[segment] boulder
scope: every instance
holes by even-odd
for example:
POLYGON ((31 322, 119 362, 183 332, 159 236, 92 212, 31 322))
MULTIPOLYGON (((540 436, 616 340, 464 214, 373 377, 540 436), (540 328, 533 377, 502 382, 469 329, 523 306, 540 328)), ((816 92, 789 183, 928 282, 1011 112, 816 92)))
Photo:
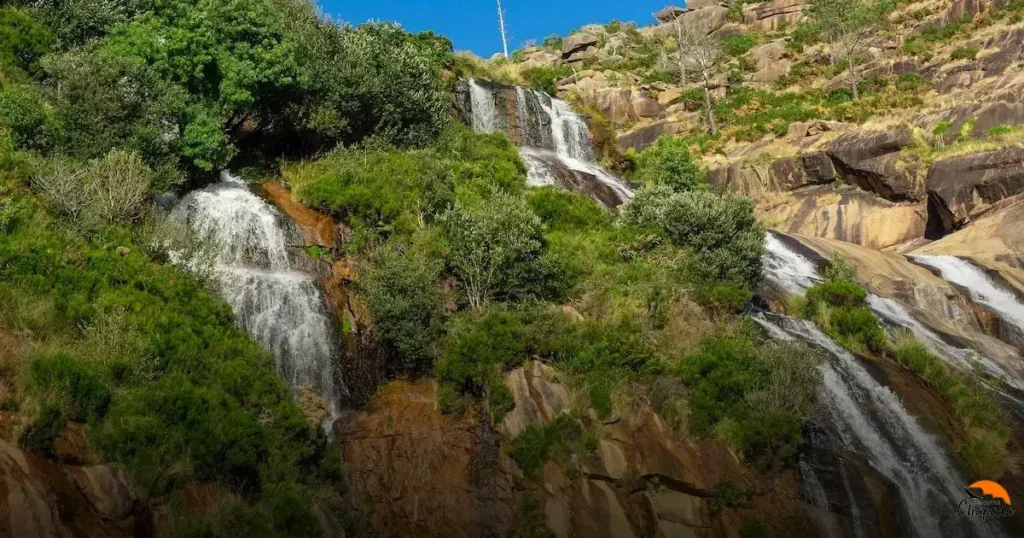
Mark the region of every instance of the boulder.
POLYGON ((970 136, 977 138, 983 137, 991 129, 1002 126, 1011 126, 1020 124, 1024 124, 1024 103, 1018 102, 1012 103, 1001 102, 989 104, 985 106, 978 112, 970 136))
POLYGON ((788 74, 792 63, 791 61, 785 59, 776 61, 757 71, 746 76, 746 80, 751 82, 765 84, 773 82, 788 74))
POLYGON ((596 46, 590 46, 578 50, 564 57, 565 63, 575 63, 595 58, 598 54, 598 50, 596 46))
POLYGON ((900 163, 900 151, 913 143, 913 134, 909 128, 901 127, 894 130, 877 132, 868 132, 856 131, 843 134, 831 142, 827 150, 828 155, 834 160, 837 168, 847 178, 849 182, 886 199, 896 201, 921 199, 923 194, 916 167, 900 163))
POLYGON ((805 4, 804 0, 774 0, 763 3, 746 5, 743 9, 743 24, 765 31, 773 31, 778 30, 784 25, 792 25, 802 20, 804 16, 803 11, 805 4))
POLYGON ((505 375, 505 382, 518 404, 502 419, 499 430, 510 438, 516 438, 528 425, 542 425, 548 423, 567 408, 569 401, 568 391, 561 385, 553 382, 555 375, 554 370, 538 361, 534 361, 505 375))
POLYGON ((678 88, 671 88, 666 90, 659 92, 657 99, 659 104, 666 107, 674 103, 682 94, 682 90, 678 88))
POLYGON ((899 246, 923 237, 926 226, 926 214, 921 204, 893 203, 852 187, 835 188, 832 184, 808 187, 784 196, 777 196, 758 205, 757 212, 759 218, 766 226, 786 232, 837 240, 880 250, 899 246))
POLYGON ((632 106, 636 115, 642 118, 656 118, 662 116, 664 112, 664 107, 655 100, 641 95, 634 95, 632 98, 632 106))
POLYGON ((129 537, 144 529, 135 514, 144 515, 145 511, 139 504, 124 472, 117 468, 105 465, 82 467, 60 465, 20 450, 8 442, 0 440, 0 504, 0 537, 7 538, 93 537, 102 538, 129 537))
POLYGON ((782 39, 752 48, 746 55, 756 62, 758 70, 769 68, 776 62, 782 58, 786 51, 786 40, 782 39))
POLYGON ((653 14, 655 19, 662 23, 669 23, 673 21, 688 10, 687 8, 683 8, 676 6, 667 6, 653 14))
MULTIPOLYGON (((710 34, 723 26, 727 20, 728 8, 716 4, 687 12, 678 18, 679 22, 691 28, 696 32, 705 35, 710 34)), ((675 31, 669 28, 669 30, 674 36, 675 31)))
POLYGON ((830 157, 824 151, 804 154, 802 158, 803 169, 811 183, 827 183, 832 181, 837 177, 837 173, 830 157))
POLYGON ((591 47, 595 47, 596 54, 596 46, 600 39, 594 34, 580 32, 569 36, 564 39, 562 49, 562 58, 568 58, 575 52, 591 47))
POLYGON ((1004 199, 1024 192, 1024 147, 1012 146, 997 150, 948 158, 936 161, 929 170, 926 182, 929 216, 929 234, 933 237, 940 237, 962 226, 970 220, 976 211, 1004 199))
POLYGON ((686 129, 686 125, 680 122, 668 120, 664 120, 648 124, 621 135, 617 139, 617 146, 620 151, 624 152, 631 148, 638 152, 655 143, 660 136, 668 134, 669 135, 680 133, 686 129))
POLYGON ((601 93, 596 100, 596 108, 609 118, 612 123, 617 124, 622 124, 636 121, 638 117, 633 109, 630 90, 626 89, 619 89, 601 93))

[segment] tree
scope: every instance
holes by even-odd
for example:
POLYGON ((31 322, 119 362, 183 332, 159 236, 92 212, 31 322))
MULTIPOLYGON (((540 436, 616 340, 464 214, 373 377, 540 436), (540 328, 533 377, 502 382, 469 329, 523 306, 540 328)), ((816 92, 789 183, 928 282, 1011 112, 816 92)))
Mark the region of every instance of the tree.
POLYGON ((668 185, 673 191, 680 192, 704 188, 704 171, 690 154, 688 145, 683 139, 663 134, 654 144, 640 153, 637 160, 637 169, 636 178, 645 185, 663 184, 668 185))
POLYGON ((717 133, 717 127, 712 106, 711 89, 713 84, 712 80, 720 67, 724 56, 723 52, 717 39, 690 25, 679 23, 677 29, 679 52, 682 64, 684 58, 689 60, 700 77, 704 95, 706 116, 709 132, 713 134, 717 133))
POLYGON ((498 194, 488 201, 472 203, 458 202, 444 218, 444 226, 450 247, 449 261, 464 289, 471 307, 475 309, 482 308, 495 296, 513 296, 536 285, 545 273, 543 255, 544 247, 542 222, 530 209, 522 198, 505 194, 498 194))
POLYGON ((439 338, 442 303, 442 295, 437 283, 440 270, 439 264, 420 253, 409 251, 403 252, 386 247, 374 255, 361 276, 359 284, 366 297, 366 303, 372 317, 373 328, 382 339, 398 353, 398 372, 403 373, 422 373, 431 363, 430 347, 439 338))
POLYGON ((839 45, 841 53, 848 65, 848 76, 853 100, 859 99, 859 92, 857 87, 858 77, 856 70, 858 52, 863 44, 864 38, 870 33, 872 23, 884 16, 888 6, 887 1, 880 1, 870 5, 863 0, 813 0, 811 7, 812 16, 819 21, 830 43, 839 45))
POLYGON ((50 31, 34 17, 30 10, 11 7, 5 7, 0 10, 0 64, 19 68, 31 76, 35 76, 41 73, 40 58, 49 51, 53 41, 53 37, 50 31))

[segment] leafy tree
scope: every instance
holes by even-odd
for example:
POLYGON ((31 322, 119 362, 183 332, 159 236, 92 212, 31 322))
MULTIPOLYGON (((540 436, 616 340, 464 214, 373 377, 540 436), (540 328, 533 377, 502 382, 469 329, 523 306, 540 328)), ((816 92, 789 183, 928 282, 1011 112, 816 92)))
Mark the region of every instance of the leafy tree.
POLYGON ((3 7, 0 11, 0 66, 9 66, 18 68, 33 77, 37 76, 42 72, 40 60, 51 48, 53 41, 53 37, 49 29, 34 17, 31 11, 23 8, 3 7))
POLYGON ((480 308, 497 296, 514 296, 528 289, 544 272, 542 257, 544 250, 543 230, 540 220, 519 197, 499 193, 490 200, 474 203, 458 202, 444 218, 444 227, 450 246, 449 260, 472 308, 480 308))
POLYGON ((360 287, 365 295, 367 306, 373 319, 373 328, 398 354, 397 371, 403 373, 421 373, 430 363, 432 345, 438 338, 440 330, 442 296, 437 281, 440 270, 439 264, 420 253, 408 250, 403 252, 386 247, 372 257, 360 279, 360 287))
POLYGON ((662 184, 669 186, 675 193, 703 188, 704 184, 704 171, 691 155, 686 141, 677 137, 662 135, 655 144, 647 148, 639 154, 637 161, 636 179, 647 185, 662 184))
POLYGON ((68 50, 104 36, 117 24, 130 21, 135 17, 151 8, 153 0, 36 0, 31 4, 55 35, 57 48, 61 50, 68 50))

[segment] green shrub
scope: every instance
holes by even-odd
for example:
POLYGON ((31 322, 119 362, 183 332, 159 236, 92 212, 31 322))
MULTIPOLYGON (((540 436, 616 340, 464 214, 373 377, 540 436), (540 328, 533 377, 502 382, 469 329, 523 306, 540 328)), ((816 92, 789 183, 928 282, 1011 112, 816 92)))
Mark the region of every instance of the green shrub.
POLYGON ((980 50, 978 47, 968 46, 959 46, 951 54, 951 60, 975 60, 980 50))
POLYGON ((578 421, 569 415, 563 413, 546 425, 529 425, 513 440, 508 452, 526 476, 533 480, 541 479, 544 465, 549 459, 564 464, 572 454, 580 454, 592 449, 593 440, 584 433, 578 421))
POLYGON ((52 146, 54 136, 60 131, 55 124, 52 112, 47 109, 40 93, 37 89, 29 85, 8 85, 0 89, 0 125, 9 129, 17 146, 26 149, 44 151, 52 146))
POLYGON ((386 247, 374 254, 365 268, 359 281, 359 286, 365 296, 366 304, 373 321, 373 329, 397 354, 396 359, 388 365, 394 373, 415 375, 423 372, 430 367, 432 360, 431 348, 439 337, 442 313, 442 294, 437 282, 441 268, 439 263, 420 253, 410 250, 403 252, 386 247))
POLYGON ((53 43, 53 36, 49 29, 40 21, 36 18, 32 10, 10 6, 0 8, 0 66, 8 66, 20 69, 31 76, 38 76, 42 71, 40 61, 43 56, 48 53, 53 43))
POLYGON ((754 33, 740 33, 724 37, 721 41, 722 50, 729 56, 737 57, 747 53, 753 46, 757 44, 758 39, 758 35, 754 33))
POLYGON ((682 139, 668 135, 662 135, 655 144, 643 150, 637 158, 637 169, 634 178, 647 185, 664 184, 670 186, 675 192, 680 192, 704 188, 704 178, 706 173, 693 158, 690 153, 688 145, 682 139))
POLYGON ((764 230, 754 215, 754 203, 748 198, 726 195, 719 195, 705 191, 677 193, 671 199, 665 213, 665 235, 677 246, 692 249, 696 256, 696 272, 706 279, 729 281, 754 287, 761 279, 761 261, 764 245, 764 230))
POLYGON ((987 130, 985 134, 988 137, 993 137, 1002 136, 1010 133, 1013 131, 1013 127, 1009 125, 999 125, 1001 126, 994 127, 987 130))
POLYGON ((919 73, 913 72, 905 73, 899 75, 896 81, 896 88, 901 91, 915 91, 925 84, 925 80, 919 73))
POLYGON ((48 393, 55 394, 62 399, 66 399, 67 416, 72 420, 80 422, 91 420, 102 419, 111 401, 111 392, 104 378, 91 367, 63 354, 38 358, 31 363, 31 377, 35 390, 43 394, 48 393))
POLYGON ((566 65, 561 65, 552 67, 535 67, 523 70, 520 74, 530 87, 553 96, 557 96, 557 81, 573 75, 573 69, 566 65))
POLYGON ((608 212, 589 196, 549 186, 531 189, 527 193, 527 199, 531 208, 540 218, 548 230, 566 230, 587 229, 607 226, 610 222, 610 217, 608 212))
POLYGON ((66 419, 60 408, 56 404, 46 403, 41 409, 37 417, 21 434, 19 438, 19 445, 23 450, 48 457, 54 456, 54 442, 63 430, 66 419))
POLYGON ((858 283, 843 278, 842 280, 828 280, 812 287, 807 291, 806 296, 810 303, 822 303, 834 306, 843 306, 856 307, 865 305, 867 293, 858 283))
POLYGON ((440 382, 455 389, 456 393, 479 397, 485 395, 487 390, 504 369, 521 364, 526 358, 524 353, 527 330, 519 316, 506 310, 490 309, 476 316, 470 315, 456 321, 452 329, 444 356, 436 365, 435 370, 440 382))
POLYGON ((907 40, 902 46, 902 51, 912 56, 921 56, 925 54, 929 48, 925 41, 916 37, 907 40))

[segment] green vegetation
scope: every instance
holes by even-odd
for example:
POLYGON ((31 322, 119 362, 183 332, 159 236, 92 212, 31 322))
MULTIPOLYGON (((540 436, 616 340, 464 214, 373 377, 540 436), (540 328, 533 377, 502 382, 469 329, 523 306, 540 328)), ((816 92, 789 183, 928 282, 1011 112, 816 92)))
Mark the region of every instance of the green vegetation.
POLYGON ((758 34, 752 33, 740 33, 727 36, 721 40, 721 45, 724 52, 729 56, 738 57, 745 54, 758 43, 758 34))
POLYGON ((870 352, 883 353, 888 349, 888 341, 884 332, 866 302, 867 293, 861 286, 852 280, 852 271, 841 257, 831 261, 823 271, 825 281, 810 288, 806 294, 806 305, 804 314, 820 326, 823 331, 844 347, 856 353, 870 352))
POLYGON ((962 46, 956 48, 951 54, 950 58, 953 60, 975 60, 980 50, 978 47, 968 46, 962 46))
POLYGON ((676 137, 663 135, 651 146, 642 151, 636 158, 636 168, 633 178, 643 184, 648 185, 666 185, 676 192, 682 192, 702 188, 704 184, 704 177, 706 173, 693 158, 690 153, 689 146, 684 140, 676 137))
POLYGON ((584 455, 596 449, 596 438, 584 433, 576 419, 566 414, 562 414, 545 426, 529 425, 512 443, 509 452, 527 477, 536 480, 541 478, 543 467, 547 461, 552 460, 564 466, 568 464, 571 457, 578 454, 584 455))
POLYGON ((954 371, 932 354, 909 333, 898 336, 894 345, 892 355, 901 364, 909 368, 926 380, 948 398, 966 430, 966 438, 957 451, 974 476, 990 476, 997 479, 1005 473, 1009 464, 1006 446, 1011 434, 1007 425, 1004 411, 988 389, 964 373, 954 371))

